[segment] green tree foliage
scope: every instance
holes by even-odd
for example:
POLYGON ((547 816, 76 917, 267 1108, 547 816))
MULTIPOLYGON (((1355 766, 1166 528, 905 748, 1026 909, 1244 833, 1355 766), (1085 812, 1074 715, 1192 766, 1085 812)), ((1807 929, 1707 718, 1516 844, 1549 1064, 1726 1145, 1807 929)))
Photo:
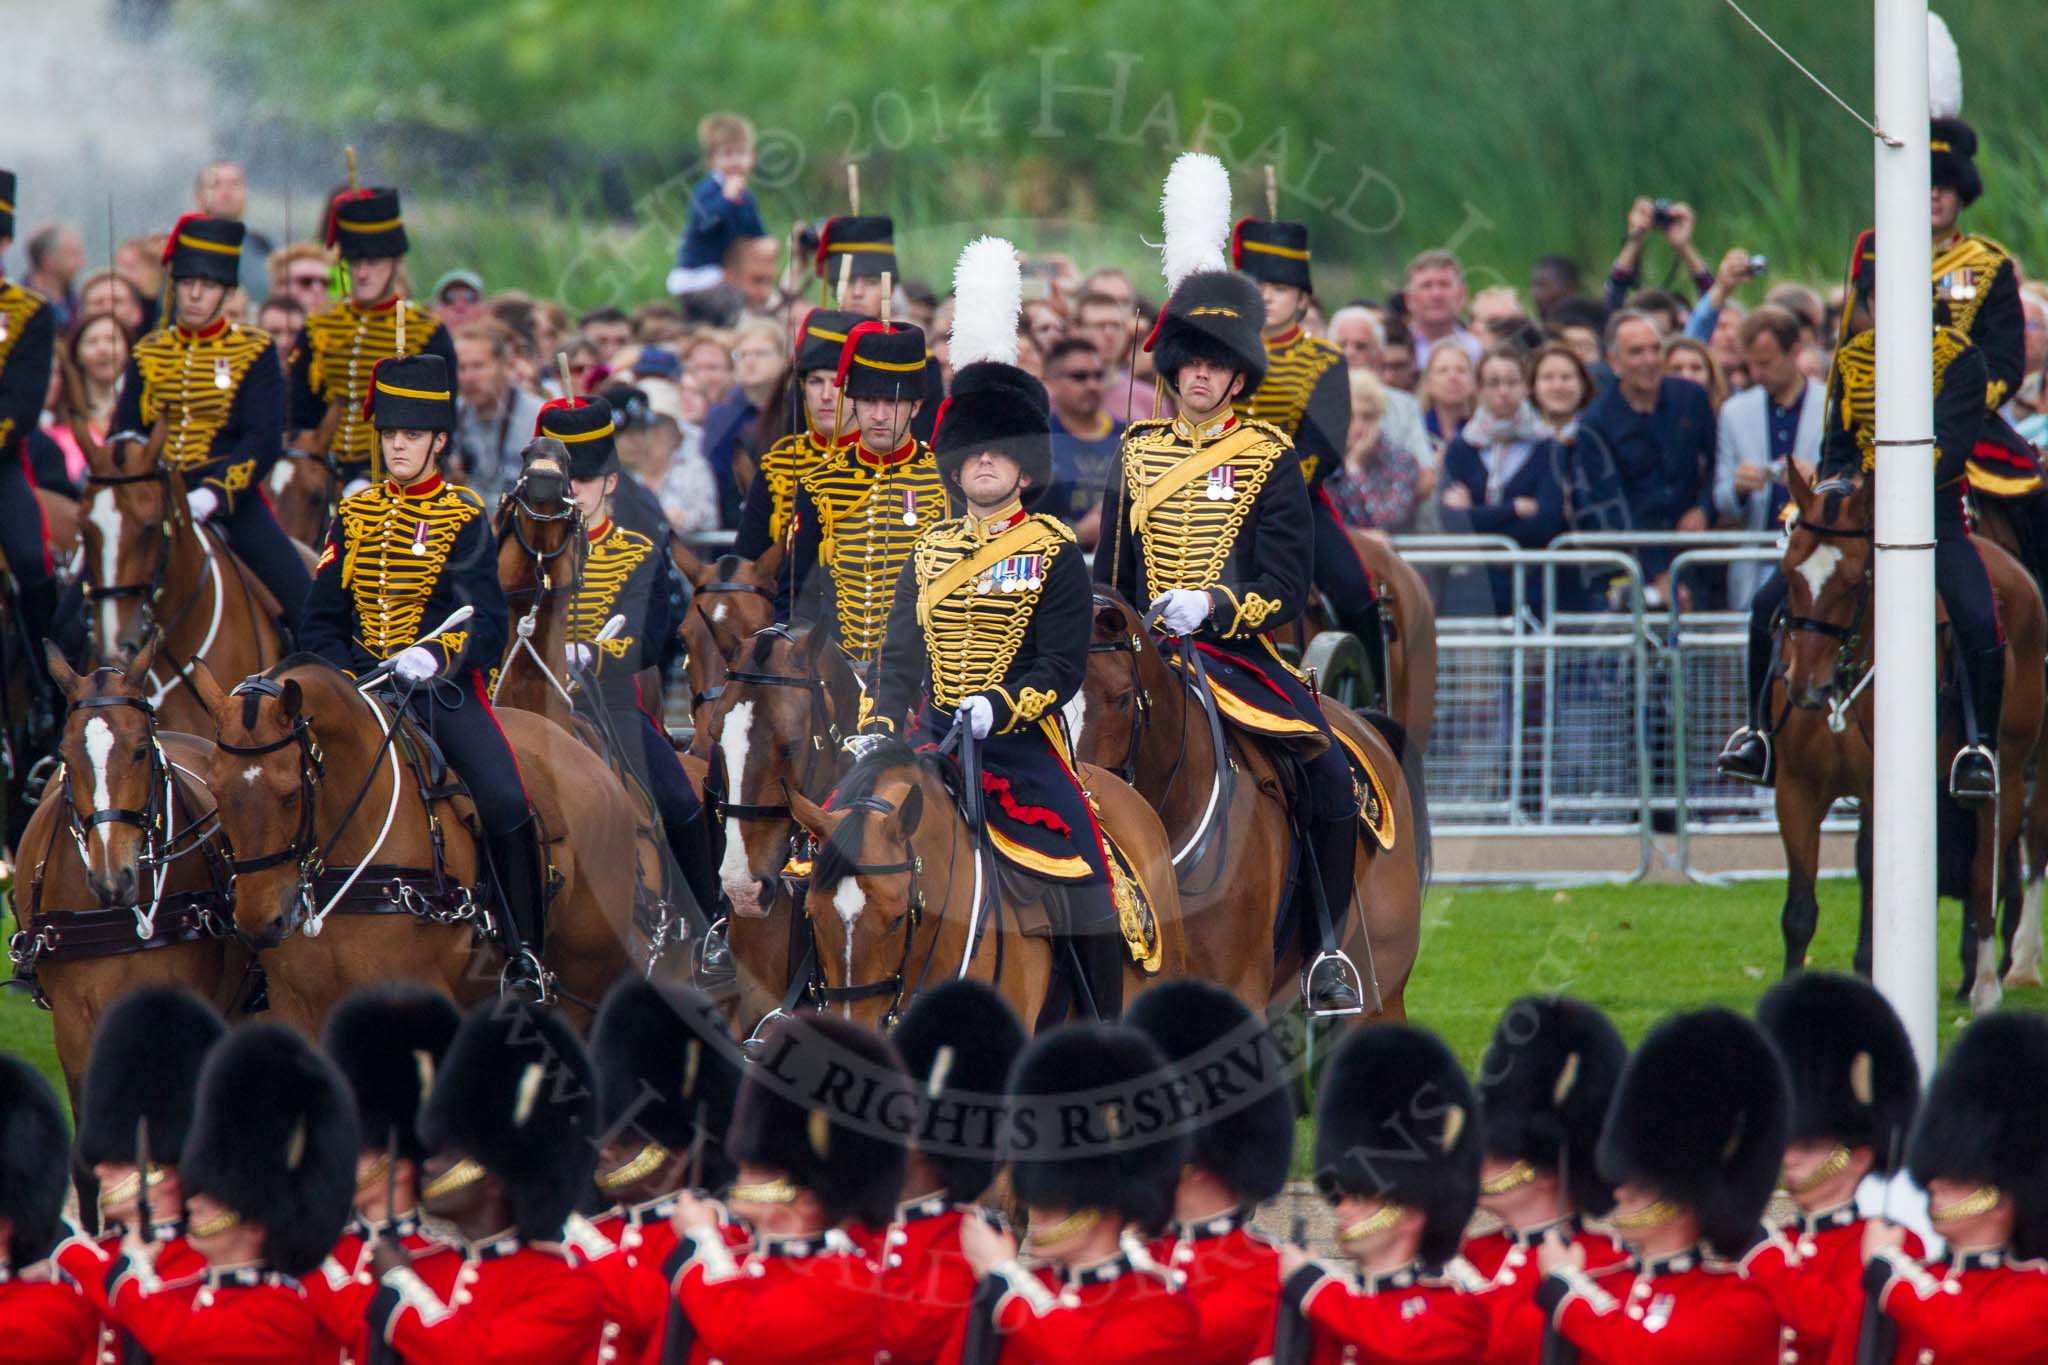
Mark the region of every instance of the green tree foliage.
MULTIPOLYGON (((1198 144, 1232 163, 1240 213, 1263 212, 1263 164, 1278 167, 1282 211, 1310 222, 1329 284, 1378 289, 1421 247, 1451 243, 1487 278, 1521 281, 1534 255, 1563 250, 1596 268, 1611 254, 1627 202, 1637 193, 1691 200, 1709 253, 1736 241, 1773 256, 1776 273, 1832 278, 1854 230, 1870 219, 1870 138, 1713 0, 1482 0, 1460 5, 1362 0, 1314 5, 1110 0, 880 5, 832 0, 617 0, 598 8, 562 0, 241 0, 231 8, 180 7, 181 22, 226 55, 221 71, 258 123, 322 147, 353 140, 426 198, 439 238, 423 242, 423 267, 463 258, 523 279, 560 278, 568 295, 657 292, 696 163, 694 125, 713 108, 747 112, 765 134, 760 188, 772 227, 845 209, 844 164, 859 162, 866 204, 896 213, 913 267, 931 275, 972 232, 1008 228, 1026 245, 1145 265, 1160 179, 1173 152, 1198 144)), ((2023 253, 2048 259, 2048 231, 2036 210, 2048 188, 2048 145, 2033 131, 2030 56, 2048 46, 2048 7, 1952 0, 1942 6, 1965 56, 1969 115, 1985 133, 1989 195, 1972 220, 2023 253)), ((1869 107, 1872 39, 1868 6, 1753 0, 1750 11, 1856 106, 1869 107)))

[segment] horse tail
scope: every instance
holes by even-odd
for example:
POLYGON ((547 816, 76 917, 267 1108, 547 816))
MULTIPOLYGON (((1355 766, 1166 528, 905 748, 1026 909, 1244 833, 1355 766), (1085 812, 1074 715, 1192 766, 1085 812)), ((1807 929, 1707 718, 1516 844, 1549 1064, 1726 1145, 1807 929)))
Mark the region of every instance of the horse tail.
POLYGON ((1356 713, 1379 733, 1402 768, 1409 790, 1420 884, 1426 891, 1431 877, 1433 854, 1433 842, 1427 805, 1423 762, 1418 752, 1412 765, 1409 761, 1410 739, 1404 726, 1386 713, 1374 709, 1360 708, 1356 713))

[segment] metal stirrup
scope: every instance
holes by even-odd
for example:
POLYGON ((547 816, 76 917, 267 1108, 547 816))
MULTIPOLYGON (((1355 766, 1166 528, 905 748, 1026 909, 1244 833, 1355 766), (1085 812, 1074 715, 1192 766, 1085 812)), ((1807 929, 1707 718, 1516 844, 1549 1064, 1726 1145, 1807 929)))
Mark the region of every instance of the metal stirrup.
POLYGON ((1305 1011, 1310 1018, 1346 1017, 1365 1013, 1365 983, 1357 967, 1341 948, 1328 948, 1319 953, 1302 974, 1300 987, 1305 1011), (1359 1003, 1351 1008, 1316 1007, 1311 995, 1311 987, 1318 969, 1326 963, 1338 964, 1340 976, 1347 978, 1359 1003))

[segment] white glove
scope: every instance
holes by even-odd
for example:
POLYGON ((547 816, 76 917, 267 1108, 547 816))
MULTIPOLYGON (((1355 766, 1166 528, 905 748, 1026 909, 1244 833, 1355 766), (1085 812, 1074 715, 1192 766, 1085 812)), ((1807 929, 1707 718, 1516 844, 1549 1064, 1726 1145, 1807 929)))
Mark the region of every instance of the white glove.
POLYGON ((393 660, 393 671, 402 681, 413 684, 424 682, 436 676, 440 668, 440 660, 436 653, 425 646, 415 645, 400 652, 393 660))
POLYGON ((209 521, 221 507, 221 501, 219 496, 214 490, 202 486, 187 493, 188 505, 193 519, 197 522, 209 521))
POLYGON ((343 487, 343 498, 351 497, 367 489, 371 486, 368 480, 358 478, 350 481, 343 487))
POLYGON ((579 642, 571 642, 568 646, 568 658, 573 669, 580 671, 585 671, 591 668, 594 661, 594 653, 589 645, 579 642))
POLYGON ((857 733, 843 740, 841 746, 844 752, 857 761, 889 741, 890 737, 880 733, 857 733))
POLYGON ((1158 612, 1161 625, 1175 635, 1187 635, 1197 629, 1211 614, 1213 602, 1207 593, 1189 589, 1171 589, 1154 600, 1152 609, 1158 612))
POLYGON ((994 714, 992 705, 988 699, 982 696, 973 696, 964 701, 956 710, 955 717, 957 721, 964 721, 975 739, 986 739, 993 727, 994 714))

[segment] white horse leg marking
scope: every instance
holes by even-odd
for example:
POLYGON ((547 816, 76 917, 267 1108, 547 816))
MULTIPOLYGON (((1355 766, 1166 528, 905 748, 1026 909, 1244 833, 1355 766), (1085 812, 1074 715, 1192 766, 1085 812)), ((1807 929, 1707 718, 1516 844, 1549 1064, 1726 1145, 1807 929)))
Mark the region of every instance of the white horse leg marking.
MULTIPOLYGON (((103 718, 95 717, 87 721, 84 731, 84 744, 93 783, 94 812, 105 810, 112 806, 107 767, 115 742, 115 737, 110 725, 103 718)), ((103 857, 107 855, 111 825, 101 824, 93 829, 103 857)))
POLYGON ((1972 1011, 1979 1016, 1996 1010, 2002 1001, 2002 992, 1998 977, 1999 937, 1995 931, 1991 934, 1983 937, 1978 941, 1975 981, 1971 994, 1972 1011))
MULTIPOLYGON (((840 883, 833 896, 833 904, 841 919, 845 930, 844 963, 844 982, 849 986, 853 984, 853 935, 855 926, 865 908, 865 896, 855 876, 847 875, 840 883)), ((851 1019, 851 1002, 847 1001, 843 1008, 844 1016, 851 1019)))
MULTIPOLYGON (((721 730, 719 743, 725 762, 727 796, 735 799, 740 796, 749 753, 751 724, 754 710, 753 701, 740 701, 728 712, 721 730)), ((739 820, 729 816, 726 825, 726 843, 720 870, 721 881, 736 907, 754 907, 758 894, 753 882, 739 820)))
MULTIPOLYGON (((113 488, 102 487, 93 496, 88 515, 90 520, 100 533, 101 561, 99 569, 99 581, 102 586, 116 584, 119 557, 121 518, 113 488)), ((99 647, 103 654, 111 654, 118 632, 118 618, 115 599, 108 597, 101 601, 101 636, 99 647)))
POLYGON ((1832 577, 1842 558, 1842 550, 1830 544, 1821 544, 1796 567, 1796 571, 1807 583, 1810 593, 1817 598, 1826 584, 1832 577))
POLYGON ((2035 878, 2028 881, 2023 897, 2023 907, 2012 945, 2013 964, 2005 979, 2005 986, 2042 985, 2044 887, 2048 887, 2043 879, 2035 878))

